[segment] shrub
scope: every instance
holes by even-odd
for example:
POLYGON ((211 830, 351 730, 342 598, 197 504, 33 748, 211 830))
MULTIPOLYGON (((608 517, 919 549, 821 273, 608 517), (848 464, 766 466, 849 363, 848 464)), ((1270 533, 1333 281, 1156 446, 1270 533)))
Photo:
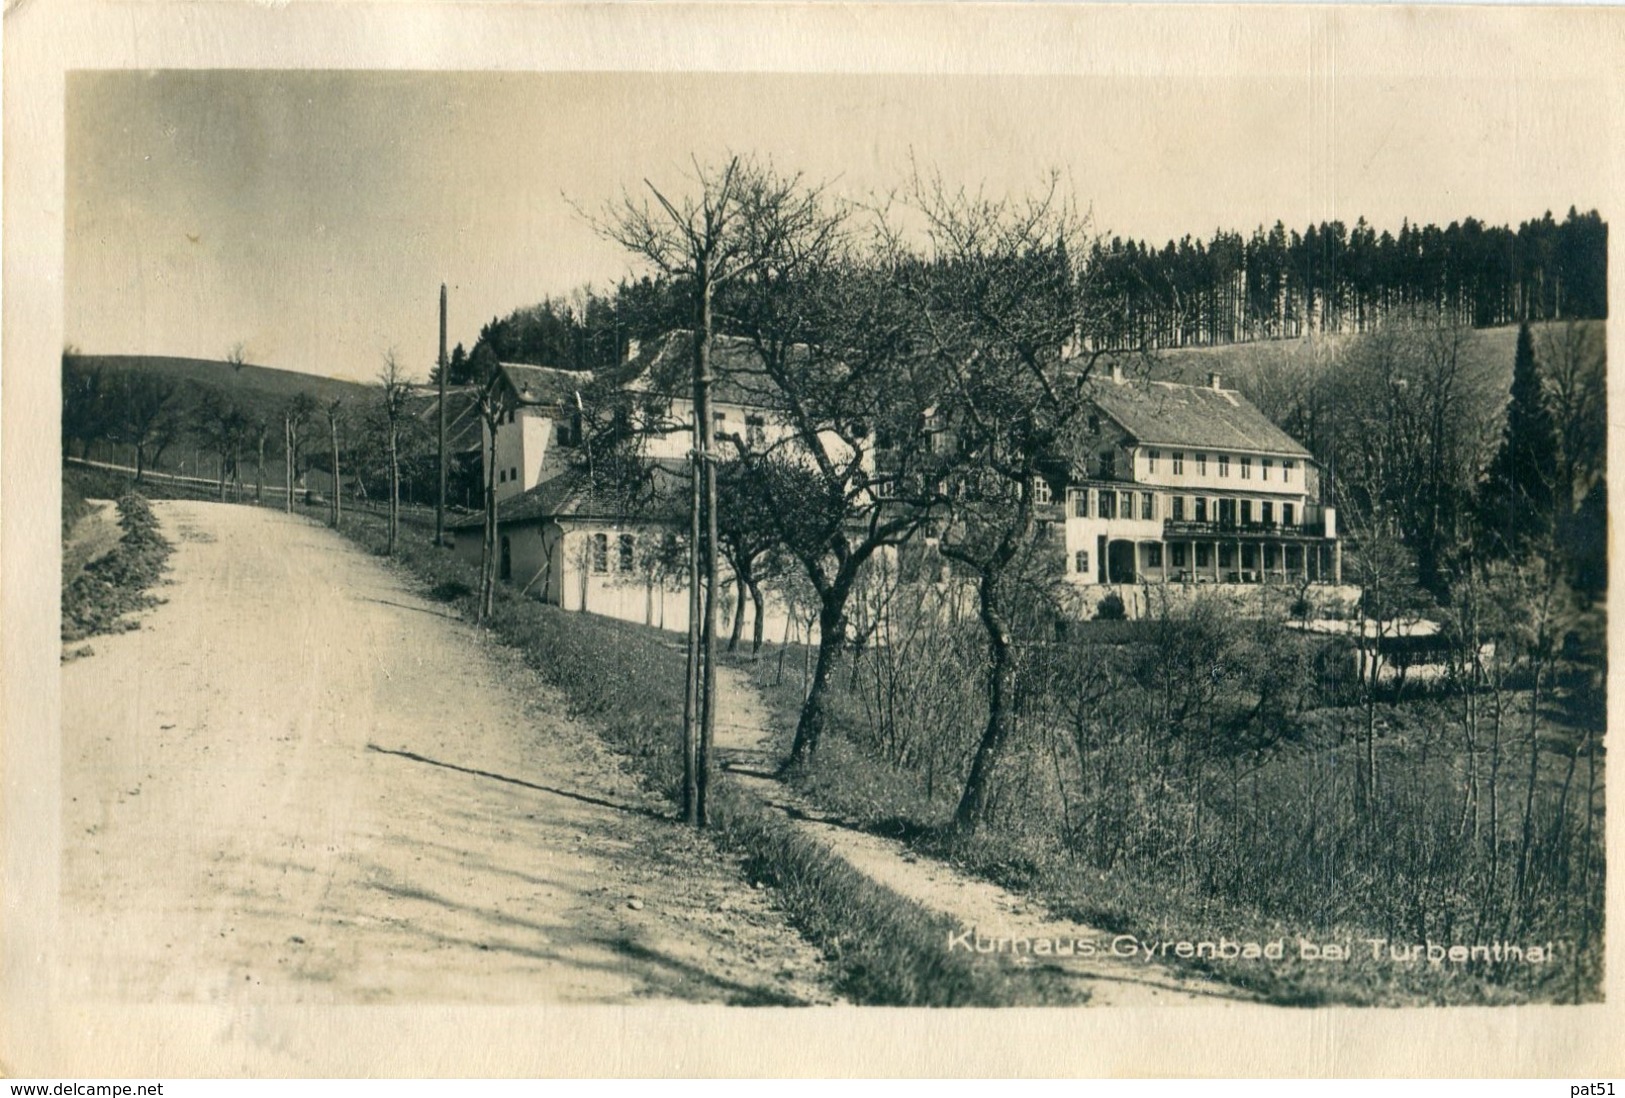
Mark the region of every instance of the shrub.
POLYGON ((89 565, 62 591, 62 640, 74 641, 95 634, 122 631, 135 627, 124 616, 162 601, 145 593, 163 573, 172 547, 159 531, 148 500, 131 492, 119 499, 117 504, 124 533, 118 545, 109 554, 89 565))

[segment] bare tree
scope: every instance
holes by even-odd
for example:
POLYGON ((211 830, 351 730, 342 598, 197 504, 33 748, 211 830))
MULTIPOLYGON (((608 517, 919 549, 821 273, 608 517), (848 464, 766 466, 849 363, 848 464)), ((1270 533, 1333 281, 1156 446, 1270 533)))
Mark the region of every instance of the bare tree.
POLYGON ((285 510, 291 514, 294 507, 296 482, 301 474, 300 462, 307 427, 317 410, 317 403, 309 393, 300 392, 286 402, 283 408, 285 482, 285 510))
POLYGON ((711 407, 714 306, 718 289, 738 277, 752 262, 743 231, 750 188, 761 172, 735 157, 719 168, 694 163, 696 194, 671 198, 646 179, 647 197, 624 192, 619 202, 591 220, 597 230, 688 290, 694 329, 693 408, 693 465, 690 507, 690 611, 684 723, 684 815, 689 824, 707 825, 710 753, 714 730, 716 587, 718 573, 716 459, 711 407))
POLYGON ((410 396, 410 384, 398 362, 395 352, 392 348, 384 356, 384 365, 378 376, 378 401, 385 428, 388 469, 388 509, 386 553, 393 555, 398 540, 400 496, 400 446, 403 421, 408 418, 408 404, 410 396))
POLYGON ((498 433, 506 415, 513 406, 513 394, 494 359, 477 353, 472 360, 479 373, 479 386, 477 390, 477 405, 484 429, 485 456, 484 461, 484 516, 479 587, 475 620, 482 624, 489 620, 493 610, 498 568, 497 554, 498 516, 496 493, 498 433))
POLYGON ((1046 596, 1065 568, 1057 540, 1064 512, 1049 502, 1065 480, 1086 426, 1090 376, 1104 351, 1084 351, 1096 327, 1070 256, 1085 253, 1085 225, 1061 195, 1057 178, 1033 198, 997 201, 916 177, 912 200, 925 218, 928 249, 907 279, 918 341, 935 363, 939 404, 934 415, 948 438, 943 469, 918 502, 943 517, 938 550, 972 576, 988 648, 988 715, 955 816, 957 825, 971 829, 986 822, 993 796, 995 768, 1012 735, 1022 640, 1045 618, 1046 596))
POLYGON ((230 397, 213 388, 205 390, 193 408, 193 429, 197 437, 218 460, 218 500, 225 501, 228 482, 236 478, 239 455, 249 433, 249 418, 230 397))
POLYGON ((163 453, 179 434, 182 424, 178 398, 179 386, 174 380, 156 374, 138 373, 123 376, 116 387, 118 408, 115 435, 121 441, 134 448, 136 460, 136 481, 141 481, 149 464, 158 464, 163 453))
POLYGON ((329 508, 330 514, 330 525, 337 530, 340 526, 342 515, 340 453, 340 430, 346 411, 345 402, 340 398, 335 398, 326 405, 324 409, 329 429, 332 484, 329 508))

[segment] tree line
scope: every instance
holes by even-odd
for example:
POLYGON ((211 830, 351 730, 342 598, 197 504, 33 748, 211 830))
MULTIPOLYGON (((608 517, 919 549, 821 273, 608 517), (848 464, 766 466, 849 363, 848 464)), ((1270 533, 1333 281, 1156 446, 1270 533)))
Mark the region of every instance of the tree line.
POLYGON ((1330 333, 1347 334, 1371 331, 1396 315, 1425 311, 1468 327, 1494 327, 1526 320, 1599 319, 1607 315, 1607 226, 1596 211, 1581 213, 1572 207, 1561 224, 1548 212, 1517 227, 1489 225, 1471 217, 1444 226, 1403 224, 1397 233, 1378 231, 1361 217, 1352 227, 1332 220, 1289 231, 1281 221, 1247 235, 1221 229, 1206 241, 1188 236, 1162 245, 1117 238, 1095 243, 1088 256, 1099 293, 1116 304, 1116 316, 1101 337, 1115 347, 1149 342, 1158 347, 1214 345, 1330 333))
MULTIPOLYGON (((322 473, 331 486, 324 501, 335 524, 344 498, 363 503, 375 501, 387 509, 404 497, 431 503, 436 486, 436 452, 427 414, 428 398, 415 393, 393 353, 386 355, 378 383, 347 394, 319 397, 310 390, 277 396, 234 381, 243 362, 238 352, 227 354, 219 383, 176 377, 161 370, 104 365, 70 350, 62 360, 62 441, 64 457, 95 458, 132 466, 134 481, 144 483, 152 473, 181 474, 214 482, 216 499, 280 500, 289 509, 303 497, 311 470, 322 473)), ((477 505, 478 466, 464 455, 453 455, 451 501, 477 505)))
MULTIPOLYGON (((1081 288, 1091 295, 1100 322, 1087 338, 1109 349, 1211 346, 1318 335, 1369 333, 1396 319, 1427 314, 1470 329, 1532 321, 1606 318, 1607 225, 1596 211, 1570 210, 1560 223, 1549 212, 1516 226, 1493 226, 1471 217, 1444 225, 1403 223, 1397 233, 1377 230, 1362 218, 1351 227, 1333 220, 1289 230, 1281 221, 1248 234, 1220 229, 1208 240, 1189 236, 1162 245, 1116 236, 1090 240, 1075 260, 1081 288)), ((629 339, 649 339, 684 324, 683 287, 668 276, 624 280, 606 292, 587 288, 515 310, 483 325, 471 351, 453 350, 449 380, 466 384, 483 371, 476 360, 516 362, 589 370, 611 365, 624 355, 629 339)))

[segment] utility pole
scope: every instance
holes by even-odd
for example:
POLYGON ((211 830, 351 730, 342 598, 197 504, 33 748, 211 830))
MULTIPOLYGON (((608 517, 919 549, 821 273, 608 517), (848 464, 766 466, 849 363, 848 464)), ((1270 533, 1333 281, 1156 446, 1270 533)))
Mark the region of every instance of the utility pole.
POLYGON ((444 545, 445 506, 447 481, 446 431, 447 353, 447 288, 443 282, 440 289, 439 312, 438 392, 438 445, 437 454, 438 484, 434 543, 437 548, 444 545))
POLYGON ((700 727, 697 764, 698 825, 709 827, 709 796, 716 709, 716 675, 715 666, 717 619, 718 537, 716 463, 712 393, 713 378, 711 361, 712 287, 711 273, 708 269, 702 290, 702 331, 698 356, 698 376, 701 458, 704 481, 705 537, 705 597, 703 635, 703 677, 701 694, 700 727))

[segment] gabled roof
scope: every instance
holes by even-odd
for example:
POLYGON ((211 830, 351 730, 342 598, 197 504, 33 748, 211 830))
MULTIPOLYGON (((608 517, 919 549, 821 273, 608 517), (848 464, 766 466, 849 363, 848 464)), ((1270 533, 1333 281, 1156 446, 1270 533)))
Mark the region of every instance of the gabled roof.
MULTIPOLYGON (((450 454, 478 452, 482 446, 481 429, 477 391, 471 386, 455 386, 447 389, 447 449, 450 454)), ((434 437, 438 428, 438 394, 432 387, 414 391, 410 406, 411 414, 423 424, 430 437, 434 437)))
MULTIPOLYGON (((679 515, 680 500, 688 482, 688 462, 671 459, 656 459, 645 463, 652 480, 638 499, 628 499, 625 493, 601 479, 595 480, 586 468, 571 467, 521 494, 497 503, 498 525, 558 519, 588 519, 652 521, 679 515)), ((484 524, 483 511, 450 524, 453 529, 479 528, 484 524)))
POLYGON ((516 363, 500 363, 499 368, 503 377, 522 405, 536 405, 540 404, 574 406, 577 394, 587 388, 591 383, 593 376, 590 372, 516 363))
MULTIPOLYGON (((693 385, 693 332, 679 329, 671 331, 643 346, 637 355, 615 369, 599 375, 621 387, 636 387, 668 397, 685 399, 691 396, 693 385)), ((711 362, 714 378, 712 396, 715 401, 752 408, 771 410, 782 406, 783 398, 774 383, 766 377, 760 357, 752 342, 739 337, 719 335, 713 337, 711 362)))
POLYGON ((1164 381, 1115 381, 1102 379, 1092 382, 1090 394, 1096 405, 1139 443, 1215 451, 1232 451, 1310 457, 1309 451, 1271 421, 1242 395, 1232 390, 1164 381))

